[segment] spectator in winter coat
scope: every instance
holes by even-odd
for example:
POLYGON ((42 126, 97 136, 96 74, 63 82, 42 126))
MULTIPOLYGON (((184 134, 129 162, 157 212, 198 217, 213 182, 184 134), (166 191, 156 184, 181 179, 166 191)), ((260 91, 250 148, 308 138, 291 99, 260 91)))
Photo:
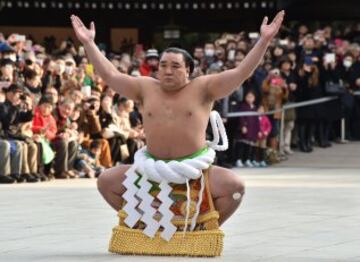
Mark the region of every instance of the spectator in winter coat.
MULTIPOLYGON (((260 129, 259 124, 259 120, 257 115, 252 116, 244 116, 240 117, 239 122, 240 120, 239 127, 239 155, 238 153, 239 158, 236 162, 236 167, 242 167, 245 163, 245 166, 249 167, 253 167, 253 163, 255 155, 255 144, 258 138, 258 134, 260 129)), ((257 112, 257 109, 255 105, 255 92, 251 90, 245 95, 245 101, 240 104, 239 111, 248 112, 257 112)))

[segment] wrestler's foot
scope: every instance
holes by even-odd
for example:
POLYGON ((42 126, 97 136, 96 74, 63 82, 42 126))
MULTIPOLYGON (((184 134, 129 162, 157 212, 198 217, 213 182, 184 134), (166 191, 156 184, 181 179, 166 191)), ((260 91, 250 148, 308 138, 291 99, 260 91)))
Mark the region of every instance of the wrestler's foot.
POLYGON ((244 167, 244 166, 241 160, 239 159, 238 159, 235 164, 235 166, 240 168, 244 167))

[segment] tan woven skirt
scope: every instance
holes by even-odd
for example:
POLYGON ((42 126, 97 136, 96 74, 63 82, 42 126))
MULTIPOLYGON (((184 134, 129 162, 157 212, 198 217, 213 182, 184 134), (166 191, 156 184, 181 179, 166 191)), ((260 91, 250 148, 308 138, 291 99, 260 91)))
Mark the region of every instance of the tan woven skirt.
MULTIPOLYGON (((194 231, 183 233, 183 229, 185 222, 186 190, 186 185, 171 184, 173 190, 170 195, 175 201, 170 209, 175 215, 172 221, 173 224, 178 227, 178 230, 169 242, 162 239, 159 232, 152 238, 146 236, 143 232, 144 225, 140 222, 133 228, 129 228, 123 223, 127 215, 122 209, 118 212, 119 220, 119 225, 114 227, 109 247, 110 252, 122 254, 143 255, 159 255, 182 256, 204 256, 209 257, 216 256, 220 256, 223 248, 223 240, 224 234, 219 228, 218 220, 219 216, 218 212, 215 210, 209 187, 208 170, 203 170, 205 183, 205 188, 199 214, 194 231)), ((190 218, 195 214, 195 204, 198 199, 198 194, 200 187, 200 179, 191 181, 190 185, 191 191, 191 205, 190 218)), ((158 191, 158 185, 153 182, 153 188, 150 192, 156 198, 158 191)), ((188 222, 190 225, 191 218, 188 222)))

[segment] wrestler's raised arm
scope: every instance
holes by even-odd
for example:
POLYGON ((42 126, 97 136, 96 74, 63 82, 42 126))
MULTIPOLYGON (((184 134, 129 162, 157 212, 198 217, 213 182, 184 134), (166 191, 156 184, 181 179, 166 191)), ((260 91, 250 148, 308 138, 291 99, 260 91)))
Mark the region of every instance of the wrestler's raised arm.
POLYGON ((100 51, 96 45, 94 41, 95 37, 95 26, 94 22, 91 22, 89 30, 80 19, 80 18, 72 14, 71 19, 72 25, 76 35, 79 40, 83 45, 86 51, 86 53, 90 61, 94 66, 97 72, 111 88, 125 96, 133 100, 139 101, 141 98, 141 79, 136 78, 125 74, 120 73, 116 68, 100 51))
POLYGON ((215 75, 204 76, 205 80, 205 86, 207 95, 212 99, 216 100, 229 95, 244 82, 247 78, 251 76, 263 57, 270 43, 273 38, 278 32, 283 20, 285 12, 284 11, 280 11, 273 20, 271 24, 268 24, 268 19, 269 18, 265 17, 262 23, 260 30, 260 37, 256 44, 246 56, 242 62, 235 68, 215 75))

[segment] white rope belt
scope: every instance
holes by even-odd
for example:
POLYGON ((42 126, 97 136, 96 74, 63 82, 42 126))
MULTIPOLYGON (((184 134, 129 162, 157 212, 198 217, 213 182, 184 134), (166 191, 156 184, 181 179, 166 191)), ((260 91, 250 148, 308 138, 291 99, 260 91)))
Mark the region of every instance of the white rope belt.
POLYGON ((180 161, 173 160, 168 162, 161 160, 154 160, 146 155, 146 147, 139 149, 135 155, 135 162, 131 168, 125 173, 126 177, 122 184, 127 188, 122 197, 126 200, 126 204, 123 209, 128 214, 124 223, 132 229, 138 221, 142 221, 146 226, 144 230, 144 234, 152 238, 161 226, 163 229, 160 236, 168 242, 178 229, 170 222, 174 216, 170 208, 174 201, 169 196, 172 190, 169 183, 182 184, 187 184, 187 201, 184 234, 187 230, 190 211, 190 193, 189 180, 200 178, 201 186, 194 216, 192 218, 190 230, 193 231, 196 225, 196 221, 199 214, 202 197, 205 186, 202 170, 209 168, 214 161, 216 154, 214 150, 222 151, 228 149, 228 142, 224 126, 221 117, 216 111, 212 111, 210 115, 210 121, 214 137, 213 141, 207 141, 208 148, 207 152, 197 157, 180 161), (157 210, 151 205, 155 198, 149 192, 152 186, 149 181, 158 182, 161 190, 156 197, 162 202, 157 210), (138 171, 142 176, 139 182, 140 189, 135 186, 135 182, 139 177, 136 171, 138 171), (162 216, 159 222, 153 217, 158 211, 162 216), (220 136, 222 140, 223 144, 219 146, 220 136))

